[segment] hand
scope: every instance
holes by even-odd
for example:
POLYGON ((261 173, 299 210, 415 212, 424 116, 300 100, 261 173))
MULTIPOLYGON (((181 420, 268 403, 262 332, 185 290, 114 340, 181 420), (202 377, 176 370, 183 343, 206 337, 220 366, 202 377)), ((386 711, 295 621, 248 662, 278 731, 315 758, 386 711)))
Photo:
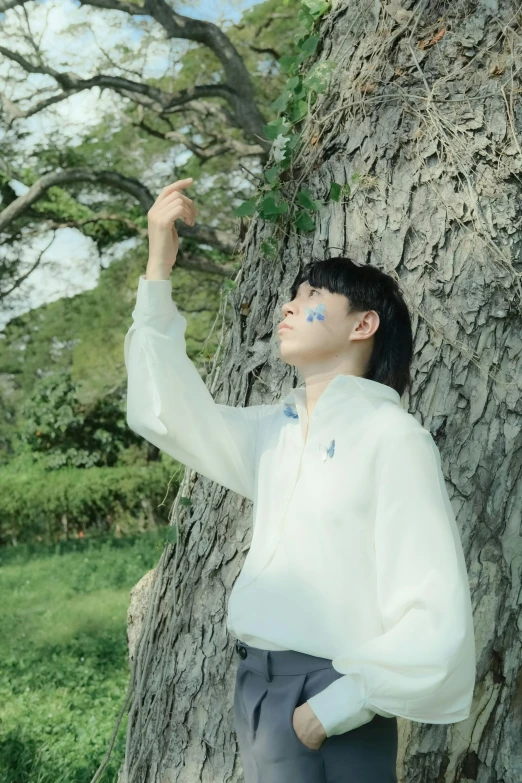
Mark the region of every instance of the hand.
POLYGON ((311 749, 318 750, 327 736, 325 729, 313 711, 308 702, 306 702, 295 709, 292 717, 293 727, 297 735, 301 742, 311 749))
POLYGON ((198 213, 191 199, 179 192, 193 183, 192 177, 174 182, 162 189, 158 197, 148 213, 148 224, 149 258, 146 278, 151 279, 168 278, 176 259, 179 247, 179 237, 175 225, 175 219, 181 219, 188 225, 194 225, 198 213))

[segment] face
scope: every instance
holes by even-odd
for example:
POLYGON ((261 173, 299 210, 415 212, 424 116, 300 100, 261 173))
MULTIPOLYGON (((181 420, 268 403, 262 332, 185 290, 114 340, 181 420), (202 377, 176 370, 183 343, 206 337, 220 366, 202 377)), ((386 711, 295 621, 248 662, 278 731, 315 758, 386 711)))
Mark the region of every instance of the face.
POLYGON ((282 306, 282 317, 277 326, 284 324, 292 328, 277 329, 281 359, 303 371, 313 372, 329 370, 337 370, 342 372, 342 366, 352 368, 359 363, 363 369, 370 357, 373 344, 373 335, 379 326, 379 316, 374 310, 348 313, 348 302, 344 295, 330 292, 326 289, 313 287, 305 280, 299 287, 296 297, 282 306))

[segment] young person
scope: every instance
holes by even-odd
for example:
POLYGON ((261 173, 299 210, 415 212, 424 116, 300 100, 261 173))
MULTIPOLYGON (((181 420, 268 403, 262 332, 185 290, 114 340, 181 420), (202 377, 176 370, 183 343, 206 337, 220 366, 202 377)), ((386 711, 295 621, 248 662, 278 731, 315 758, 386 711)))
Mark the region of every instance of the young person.
POLYGON ((216 403, 185 351, 186 321, 173 301, 170 274, 178 250, 175 218, 193 223, 197 213, 191 200, 179 191, 191 181, 180 181, 164 189, 149 214, 149 258, 146 275, 140 276, 133 322, 125 338, 125 360, 128 373, 128 424, 133 430, 182 463, 253 501, 253 533, 250 549, 229 597, 227 625, 239 656, 234 695, 234 720, 246 783, 396 783, 397 715, 421 723, 450 724, 466 719, 470 713, 476 670, 472 608, 462 545, 443 476, 439 451, 428 429, 401 406, 401 396, 409 386, 413 339, 409 313, 395 280, 378 269, 340 257, 306 264, 276 319, 286 327, 278 332, 281 361, 298 368, 305 382, 274 404, 234 407, 216 403))

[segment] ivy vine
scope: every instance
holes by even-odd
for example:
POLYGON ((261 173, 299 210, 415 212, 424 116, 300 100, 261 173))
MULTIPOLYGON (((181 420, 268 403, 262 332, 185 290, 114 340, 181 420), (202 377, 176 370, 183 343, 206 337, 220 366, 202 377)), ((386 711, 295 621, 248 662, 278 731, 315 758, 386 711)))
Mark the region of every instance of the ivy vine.
MULTIPOLYGON (((240 217, 258 215, 266 221, 274 223, 290 221, 298 231, 314 231, 316 226, 313 214, 322 207, 325 202, 315 198, 309 189, 303 188, 298 191, 292 207, 284 196, 281 175, 291 167, 302 145, 302 136, 294 127, 302 121, 321 93, 327 90, 331 73, 335 66, 334 62, 315 63, 305 74, 305 63, 316 51, 320 38, 316 31, 319 21, 330 8, 332 0, 303 0, 297 16, 302 26, 294 39, 295 53, 289 56, 283 56, 279 61, 281 68, 288 76, 283 92, 269 107, 278 113, 278 117, 262 127, 266 137, 273 141, 272 150, 275 164, 263 171, 265 180, 253 197, 239 205, 234 211, 235 216, 240 217)), ((331 182, 327 200, 339 201, 342 196, 351 196, 350 185, 331 182)), ((278 242, 274 236, 261 242, 261 250, 270 258, 276 258, 278 250, 278 242)), ((352 178, 353 183, 360 177, 355 173, 352 178)))

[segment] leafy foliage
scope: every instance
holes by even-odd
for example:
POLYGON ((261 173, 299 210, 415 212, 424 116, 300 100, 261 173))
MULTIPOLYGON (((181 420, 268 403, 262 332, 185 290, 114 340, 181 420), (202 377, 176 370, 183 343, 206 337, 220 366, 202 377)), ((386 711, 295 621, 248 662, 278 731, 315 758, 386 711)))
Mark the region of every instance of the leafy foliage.
MULTIPOLYGON (((283 91, 270 105, 271 109, 278 112, 278 117, 263 126, 266 138, 273 141, 272 150, 276 165, 267 169, 264 173, 267 184, 263 184, 255 195, 237 207, 234 214, 240 218, 257 214, 267 222, 280 223, 279 216, 286 222, 291 221, 297 231, 314 231, 316 226, 313 214, 325 203, 313 198, 310 190, 304 189, 297 192, 297 202, 301 209, 296 208, 283 196, 281 174, 291 167, 302 143, 297 127, 306 116, 310 106, 314 105, 318 94, 327 90, 331 73, 335 66, 333 62, 315 63, 306 74, 302 73, 304 64, 316 51, 320 42, 320 36, 315 30, 317 23, 330 7, 330 0, 302 0, 298 15, 298 21, 301 25, 294 37, 294 53, 282 56, 279 61, 282 72, 288 75, 283 91)), ((271 258, 276 257, 272 245, 260 248, 271 258)), ((332 197, 332 189, 327 198, 332 197)))
POLYGON ((27 457, 19 457, 0 471, 0 495, 2 499, 2 513, 0 517, 0 545, 26 543, 31 541, 56 543, 82 534, 94 536, 105 534, 111 529, 126 534, 153 528, 168 522, 168 510, 176 494, 184 468, 163 453, 160 460, 144 466, 134 465, 115 467, 67 468, 46 472, 37 465, 30 465, 27 457))
POLYGON ((64 467, 89 468, 95 466, 115 466, 121 452, 133 444, 139 445, 142 441, 129 427, 126 421, 125 402, 122 389, 115 393, 101 397, 92 404, 82 403, 78 398, 76 386, 67 372, 57 372, 38 380, 29 399, 23 404, 21 412, 24 422, 20 434, 21 441, 36 453, 43 453, 44 457, 40 464, 43 468, 56 470, 64 467))

